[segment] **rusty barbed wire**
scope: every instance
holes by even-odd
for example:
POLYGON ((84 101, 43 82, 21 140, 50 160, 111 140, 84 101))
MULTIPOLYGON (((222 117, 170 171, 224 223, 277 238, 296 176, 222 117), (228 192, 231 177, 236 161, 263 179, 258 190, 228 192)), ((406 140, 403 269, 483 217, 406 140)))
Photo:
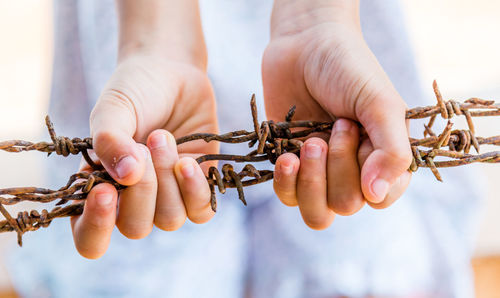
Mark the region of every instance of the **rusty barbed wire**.
MULTIPOLYGON (((0 224, 0 232, 17 232, 18 243, 21 247, 23 234, 49 225, 54 218, 81 215, 86 196, 93 187, 101 183, 110 183, 118 190, 126 188, 112 179, 110 175, 99 165, 93 162, 88 153, 92 148, 92 138, 69 138, 56 135, 53 124, 47 115, 46 123, 52 142, 43 142, 35 143, 19 140, 15 140, 0 142, 0 149, 9 152, 37 151, 65 156, 81 154, 94 172, 80 172, 71 176, 65 186, 57 190, 32 187, 24 187, 0 189, 0 212, 5 218, 0 224), (16 219, 3 207, 24 201, 47 203, 57 201, 56 207, 49 212, 45 209, 40 212, 35 210, 19 212, 16 219)), ((438 168, 461 166, 478 162, 487 163, 500 163, 500 151, 479 152, 482 145, 500 146, 500 136, 484 137, 476 136, 472 117, 500 116, 500 105, 492 101, 475 98, 471 98, 462 103, 452 100, 444 101, 435 80, 433 86, 437 101, 435 106, 418 107, 406 111, 406 119, 420 119, 429 118, 429 122, 424 125, 424 137, 420 139, 416 138, 409 138, 414 159, 408 171, 414 172, 421 168, 430 168, 437 180, 442 181, 438 168), (453 129, 452 117, 465 116, 468 126, 466 130, 453 129), (436 120, 439 115, 448 122, 443 131, 438 135, 432 129, 436 120), (469 153, 473 147, 477 154, 469 153)), ((207 178, 211 194, 211 207, 215 212, 217 207, 216 188, 223 194, 227 188, 236 188, 240 202, 246 205, 244 187, 262 183, 272 179, 274 172, 270 170, 259 170, 251 163, 269 161, 274 164, 280 155, 287 152, 299 155, 302 144, 302 139, 314 133, 323 132, 329 133, 335 120, 327 122, 292 120, 295 113, 295 107, 291 108, 285 117, 285 122, 275 122, 271 120, 259 122, 256 105, 255 96, 252 96, 250 103, 253 122, 253 131, 239 130, 223 134, 197 133, 176 139, 178 145, 196 140, 213 141, 228 143, 248 143, 249 148, 258 147, 246 155, 210 154, 201 156, 196 159, 199 164, 211 160, 242 162, 247 163, 238 173, 231 164, 223 164, 220 170, 214 166, 209 168, 207 178)))

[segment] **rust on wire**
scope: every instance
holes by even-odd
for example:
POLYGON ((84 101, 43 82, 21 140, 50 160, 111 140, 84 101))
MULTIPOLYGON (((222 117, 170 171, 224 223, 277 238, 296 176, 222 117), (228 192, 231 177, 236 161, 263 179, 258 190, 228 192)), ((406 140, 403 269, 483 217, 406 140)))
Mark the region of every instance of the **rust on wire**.
MULTIPOLYGON (((65 156, 81 154, 94 172, 80 172, 71 176, 65 186, 57 190, 33 187, 24 187, 0 189, 0 212, 5 218, 0 224, 0 232, 17 232, 18 242, 22 246, 22 236, 25 232, 34 231, 42 227, 48 227, 54 218, 79 215, 83 212, 86 196, 94 186, 103 183, 110 183, 118 190, 126 188, 112 179, 102 166, 98 165, 89 157, 88 150, 92 149, 92 138, 69 138, 56 135, 53 124, 47 115, 46 123, 52 142, 44 142, 34 143, 20 140, 0 141, 0 149, 9 152, 37 151, 65 156), (47 203, 56 202, 56 207, 49 212, 45 209, 40 212, 35 210, 19 212, 15 219, 4 207, 24 201, 47 203)), ((487 163, 500 163, 500 151, 481 153, 480 148, 484 145, 500 146, 500 136, 484 137, 476 136, 473 117, 500 116, 500 106, 493 101, 476 98, 471 98, 462 103, 453 100, 445 101, 435 80, 433 86, 437 101, 436 105, 410 109, 406 113, 406 119, 430 119, 424 126, 424 138, 409 138, 413 156, 413 160, 409 170, 414 172, 423 167, 430 169, 438 181, 443 181, 438 168, 461 166, 478 162, 487 163), (468 130, 453 129, 451 119, 457 116, 464 116, 467 122, 468 130), (441 133, 434 132, 433 127, 439 115, 448 122, 441 133), (472 148, 476 153, 471 153, 472 148)), ((197 158, 197 162, 201 163, 212 160, 246 163, 239 173, 231 164, 223 164, 220 170, 214 166, 209 168, 207 178, 211 194, 211 207, 215 212, 217 207, 216 189, 224 195, 227 188, 236 188, 239 199, 243 204, 247 204, 243 189, 248 186, 262 183, 273 179, 273 170, 257 170, 254 164, 258 162, 269 161, 274 164, 279 156, 287 152, 299 155, 302 144, 302 139, 316 132, 330 132, 334 121, 328 122, 293 120, 295 106, 291 107, 286 116, 284 122, 275 122, 271 120, 259 122, 254 94, 250 102, 253 126, 253 131, 239 130, 222 134, 196 133, 176 139, 177 145, 195 140, 214 141, 228 143, 247 143, 250 149, 256 145, 255 149, 245 155, 215 154, 204 155, 197 158)))

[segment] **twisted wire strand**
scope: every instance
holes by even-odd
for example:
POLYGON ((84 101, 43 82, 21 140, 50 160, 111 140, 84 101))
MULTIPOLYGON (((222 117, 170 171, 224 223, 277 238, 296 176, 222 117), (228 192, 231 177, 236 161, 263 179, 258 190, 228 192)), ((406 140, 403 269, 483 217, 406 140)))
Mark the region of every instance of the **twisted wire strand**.
MULTIPOLYGON (((15 140, 0 142, 0 150, 11 152, 37 151, 64 156, 82 154, 94 172, 80 172, 71 176, 65 186, 57 190, 32 187, 24 187, 0 189, 0 211, 6 219, 0 222, 0 232, 16 231, 18 239, 18 244, 22 246, 22 237, 24 233, 48 226, 54 218, 79 215, 83 212, 84 202, 88 193, 96 185, 102 183, 110 183, 118 190, 126 188, 112 179, 103 167, 93 162, 88 153, 92 148, 92 138, 69 138, 56 135, 53 124, 48 116, 45 120, 52 143, 44 142, 34 143, 21 140, 15 140), (19 212, 14 219, 4 206, 18 203, 23 201, 46 203, 57 201, 56 207, 49 212, 45 209, 40 212, 35 210, 19 212)), ((248 186, 262 183, 273 179, 274 172, 270 170, 259 170, 251 163, 269 161, 274 164, 279 156, 287 152, 299 155, 303 144, 302 139, 316 132, 330 133, 335 119, 330 122, 323 122, 303 120, 293 120, 296 108, 292 106, 285 117, 285 122, 275 122, 271 120, 259 122, 255 97, 253 94, 250 103, 252 117, 253 131, 239 130, 222 134, 198 133, 176 139, 178 145, 195 140, 213 141, 229 143, 247 143, 250 148, 257 147, 245 155, 217 154, 202 155, 196 159, 198 163, 214 160, 228 161, 246 163, 238 173, 231 164, 223 164, 220 169, 210 166, 206 177, 211 193, 210 203, 213 210, 217 211, 217 202, 216 189, 223 195, 228 188, 236 188, 239 200, 245 205, 247 204, 243 189, 248 186)), ((424 126, 424 135, 423 139, 409 138, 413 156, 413 160, 409 170, 414 172, 421 168, 430 168, 437 180, 442 181, 438 168, 460 166, 479 162, 488 163, 500 163, 500 151, 480 153, 481 145, 500 146, 500 136, 484 137, 476 136, 472 117, 500 116, 500 106, 493 101, 476 98, 471 98, 462 103, 452 100, 444 101, 435 80, 433 86, 437 102, 435 106, 418 107, 406 111, 406 119, 430 119, 424 126), (465 116, 468 130, 453 129, 452 117, 465 116), (433 128, 438 115, 449 122, 440 134, 434 133, 433 128), (470 153, 473 147, 477 154, 470 153)))
POLYGON ((34 231, 42 227, 48 227, 53 218, 71 216, 77 215, 83 213, 83 202, 62 207, 58 206, 68 202, 85 199, 88 192, 96 185, 103 183, 111 183, 118 189, 122 189, 123 187, 111 179, 107 172, 103 171, 96 171, 92 172, 82 172, 72 175, 65 186, 57 190, 32 187, 10 188, 0 189, 0 212, 6 219, 0 222, 0 232, 16 231, 19 246, 22 246, 22 235, 29 231, 34 231), (59 200, 55 208, 48 212, 45 208, 40 214, 37 210, 19 212, 17 218, 13 218, 3 205, 10 205, 25 201, 30 201, 42 203, 48 203, 59 200))
POLYGON ((480 154, 480 145, 500 145, 500 136, 496 136, 488 138, 475 137, 475 128, 472 117, 485 116, 496 116, 500 114, 500 107, 493 101, 476 98, 472 98, 467 100, 462 104, 454 100, 444 101, 436 81, 433 81, 433 89, 437 100, 437 104, 434 108, 413 109, 419 111, 419 113, 407 112, 407 116, 414 117, 409 119, 424 118, 422 115, 426 115, 430 116, 428 124, 424 126, 424 139, 419 140, 409 139, 412 147, 413 160, 409 170, 413 172, 417 171, 419 167, 428 167, 432 172, 438 181, 443 181, 438 169, 440 167, 453 167, 480 162, 487 163, 496 163, 500 162, 500 152, 491 152, 480 154), (452 130, 453 124, 450 120, 454 117, 462 115, 465 116, 469 130, 452 130), (443 119, 447 119, 448 123, 441 134, 437 137, 432 128, 439 113, 443 119), (450 160, 442 161, 435 161, 435 157, 446 157, 450 160), (432 149, 423 151, 418 148, 420 146, 433 148, 432 149), (473 146, 477 154, 468 154, 473 146), (450 150, 442 150, 441 147, 448 147, 450 150), (470 111, 470 109, 481 109, 478 111, 470 111), (431 138, 426 138, 429 134, 431 138))

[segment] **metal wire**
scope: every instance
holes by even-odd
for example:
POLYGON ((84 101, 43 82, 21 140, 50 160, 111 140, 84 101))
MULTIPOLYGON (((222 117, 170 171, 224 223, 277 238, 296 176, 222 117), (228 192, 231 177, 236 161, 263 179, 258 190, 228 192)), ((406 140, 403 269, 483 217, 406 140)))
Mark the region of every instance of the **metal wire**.
MULTIPOLYGON (((82 213, 87 194, 94 186, 103 183, 110 183, 118 190, 126 188, 112 179, 106 171, 89 157, 88 150, 92 149, 92 138, 69 138, 56 135, 53 124, 47 115, 46 123, 52 142, 44 142, 34 143, 20 140, 0 141, 0 149, 9 152, 37 151, 64 156, 82 154, 94 172, 82 172, 72 175, 65 186, 57 190, 32 187, 24 187, 0 189, 0 211, 6 219, 0 222, 0 232, 17 232, 18 244, 22 246, 22 236, 25 232, 34 231, 42 227, 48 227, 54 218, 78 215, 82 213), (57 207, 49 212, 45 209, 41 211, 19 212, 17 218, 13 218, 4 206, 26 201, 49 203, 57 200, 57 207)), ((430 168, 437 180, 442 181, 438 168, 460 166, 479 162, 486 163, 500 163, 500 151, 480 152, 481 145, 500 146, 500 136, 484 137, 476 136, 473 117, 500 116, 500 106, 493 101, 471 98, 462 103, 452 100, 444 101, 435 81, 433 86, 437 101, 435 106, 418 107, 406 111, 406 119, 420 119, 429 118, 428 124, 424 124, 424 138, 409 138, 414 158, 408 171, 416 172, 420 168, 430 168), (468 126, 466 130, 453 130, 452 117, 465 116, 468 126), (440 134, 436 134, 432 128, 439 115, 449 122, 440 134), (476 153, 470 153, 473 147, 476 153)), ((178 145, 196 140, 213 141, 228 143, 247 143, 249 148, 258 147, 245 155, 215 154, 204 155, 197 158, 198 163, 215 160, 247 163, 240 172, 235 171, 231 164, 223 164, 220 171, 217 167, 209 167, 207 178, 211 193, 211 207, 215 212, 217 207, 216 187, 222 195, 229 188, 236 188, 240 202, 246 205, 243 188, 273 179, 273 170, 257 170, 253 164, 269 160, 273 165, 279 156, 287 152, 299 155, 303 139, 314 133, 321 132, 330 133, 334 122, 323 122, 298 120, 294 122, 295 107, 291 108, 285 117, 285 122, 264 121, 259 123, 255 99, 253 95, 250 104, 253 122, 253 131, 239 130, 221 134, 197 133, 176 139, 178 145)))

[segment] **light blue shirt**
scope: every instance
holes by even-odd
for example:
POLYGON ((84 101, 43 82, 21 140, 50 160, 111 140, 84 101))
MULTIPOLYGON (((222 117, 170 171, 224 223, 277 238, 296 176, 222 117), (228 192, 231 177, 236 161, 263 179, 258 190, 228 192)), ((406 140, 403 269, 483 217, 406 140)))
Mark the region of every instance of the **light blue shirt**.
MULTIPOLYGON (((380 211, 365 207, 358 213, 349 217, 338 216, 332 226, 324 231, 312 231, 303 224, 298 208, 285 208, 273 194, 271 183, 246 189, 249 207, 242 207, 233 191, 220 197, 218 211, 213 220, 204 225, 187 224, 177 232, 166 232, 156 229, 145 239, 137 241, 128 240, 115 230, 108 253, 97 261, 86 260, 79 256, 74 248, 68 220, 55 220, 49 228, 26 235, 23 249, 15 248, 11 257, 9 269, 17 290, 25 297, 242 297, 246 294, 255 297, 280 297, 393 296, 426 295, 434 297, 473 297, 473 287, 469 262, 476 228, 476 214, 480 196, 472 184, 472 169, 442 170, 445 183, 438 183, 425 168, 417 172, 406 194, 390 208, 380 211)), ((56 34, 54 76, 50 112, 59 134, 70 136, 86 136, 89 113, 114 67, 116 58, 116 20, 112 0, 61 1, 55 1, 55 30, 56 34)), ((264 117, 260 71, 261 57, 269 37, 269 22, 272 0, 201 0, 201 10, 209 57, 209 71, 217 98, 221 131, 250 128, 249 95, 256 92, 261 118, 264 117)), ((434 103, 429 93, 422 94, 401 11, 396 0, 362 0, 361 5, 362 25, 366 40, 409 107, 434 103)), ((49 166, 59 171, 51 177, 51 185, 58 188, 77 169, 78 160, 50 156, 49 166)), ((246 152, 246 145, 222 145, 222 152, 246 152)), ((412 134, 421 134, 418 126, 412 134)))

